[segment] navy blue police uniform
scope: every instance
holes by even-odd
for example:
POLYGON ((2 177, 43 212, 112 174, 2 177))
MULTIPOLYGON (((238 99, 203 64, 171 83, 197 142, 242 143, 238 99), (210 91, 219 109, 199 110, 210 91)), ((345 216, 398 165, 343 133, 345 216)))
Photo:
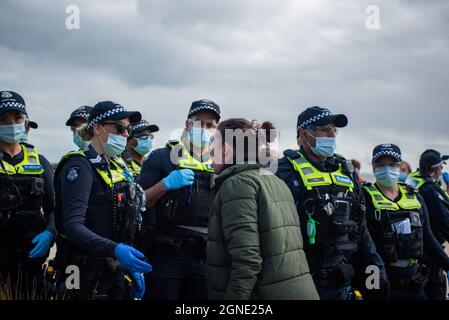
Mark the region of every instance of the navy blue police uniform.
MULTIPOLYGON (((367 210, 367 224, 377 249, 385 264, 390 285, 390 300, 426 300, 427 298, 424 288, 429 279, 429 269, 422 264, 425 256, 439 266, 446 270, 449 266, 449 259, 435 238, 431 230, 426 204, 423 199, 413 187, 403 184, 399 184, 399 194, 395 200, 389 200, 375 184, 366 183, 363 188, 367 210)), ((402 159, 400 148, 392 144, 383 144, 375 148, 373 152, 373 163, 382 157, 387 156, 400 163, 402 159)))
MULTIPOLYGON (((60 234, 57 244, 58 249, 55 260, 55 266, 62 271, 69 265, 75 265, 79 267, 80 273, 80 289, 69 292, 71 299, 95 300, 103 299, 120 300, 124 298, 126 282, 125 272, 114 254, 118 243, 133 244, 138 227, 138 213, 143 205, 142 200, 143 190, 136 185, 132 175, 127 168, 114 158, 107 159, 102 155, 98 154, 90 144, 86 151, 70 152, 62 158, 55 173, 56 209, 56 225, 60 234)), ((105 120, 112 119, 134 118, 137 122, 140 118, 140 113, 127 112, 119 105, 108 102, 100 102, 92 111, 89 117, 89 124, 100 123, 105 120)))
MULTIPOLYGON (((21 297, 31 296, 33 287, 41 299, 42 290, 42 265, 48 256, 49 251, 43 256, 30 259, 29 255, 34 246, 32 242, 35 237, 46 230, 54 240, 57 235, 54 217, 54 209, 55 205, 53 183, 53 170, 47 159, 37 151, 33 145, 24 142, 20 144, 21 149, 19 153, 12 157, 8 152, 0 152, 0 278, 4 280, 9 276, 12 292, 21 297)), ((15 92, 9 91, 1 91, 0 109, 2 113, 11 110, 15 110, 27 115, 23 98, 15 92)))
MULTIPOLYGON (((148 158, 144 161, 138 181, 145 190, 155 185, 173 171, 184 168, 192 169, 195 174, 193 185, 176 190, 168 191, 158 202, 154 207, 149 209, 144 217, 143 222, 145 233, 142 238, 142 249, 150 258, 150 262, 153 266, 153 272, 149 275, 151 287, 156 289, 150 292, 149 299, 164 300, 189 299, 203 300, 207 298, 207 274, 205 257, 207 233, 208 211, 212 196, 210 185, 213 170, 210 158, 197 159, 184 144, 184 139, 170 141, 165 147, 152 151, 148 158), (179 164, 171 161, 171 152, 180 152, 173 158, 180 158, 179 164)), ((218 122, 220 116, 220 107, 210 100, 200 100, 192 103, 188 116, 207 109, 215 113, 218 122)))
MULTIPOLYGON (((318 163, 308 158, 302 148, 298 150, 285 150, 283 158, 279 160, 278 165, 277 176, 285 182, 293 194, 300 219, 302 233, 304 240, 304 248, 314 281, 321 299, 326 300, 345 300, 350 298, 351 286, 363 291, 365 284, 363 276, 368 265, 374 265, 379 267, 382 286, 374 296, 383 296, 388 289, 388 285, 383 262, 377 252, 366 225, 364 200, 356 174, 346 160, 338 154, 328 158, 324 163, 318 163)), ((347 125, 347 118, 343 115, 334 115, 327 109, 319 107, 310 107, 298 116, 297 131, 312 125, 323 125, 334 123, 338 127, 343 127, 347 125)))
MULTIPOLYGON (((418 190, 425 202, 428 210, 431 229, 437 240, 442 247, 444 243, 449 241, 449 196, 439 183, 424 173, 424 170, 419 169, 411 174, 406 182, 418 190)), ((443 270, 431 259, 426 257, 425 260, 430 268, 430 278, 425 290, 428 297, 433 300, 446 300, 447 290, 447 282, 443 270)), ((420 168, 428 166, 432 167, 436 167, 444 165, 446 160, 449 160, 449 156, 442 156, 438 151, 430 149, 425 151, 420 158, 420 168)))

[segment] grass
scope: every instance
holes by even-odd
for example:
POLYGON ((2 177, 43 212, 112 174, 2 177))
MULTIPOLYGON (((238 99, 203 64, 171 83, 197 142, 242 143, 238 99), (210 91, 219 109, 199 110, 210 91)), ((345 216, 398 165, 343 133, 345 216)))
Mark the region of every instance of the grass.
POLYGON ((26 273, 21 271, 19 266, 17 279, 13 280, 9 274, 0 275, 0 300, 65 300, 65 293, 61 296, 56 294, 53 286, 52 285, 53 281, 57 280, 57 274, 47 274, 47 281, 44 281, 46 273, 47 266, 43 265, 42 273, 32 279, 32 281, 27 281, 28 279, 23 278, 27 276, 26 273), (38 284, 42 281, 42 285, 38 284), (38 282, 38 277, 41 278, 38 282))

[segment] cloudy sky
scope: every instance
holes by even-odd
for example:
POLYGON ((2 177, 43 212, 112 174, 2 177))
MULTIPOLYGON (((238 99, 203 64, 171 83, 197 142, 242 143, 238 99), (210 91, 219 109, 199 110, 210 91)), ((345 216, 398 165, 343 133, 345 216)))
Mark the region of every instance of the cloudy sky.
POLYGON ((0 89, 16 91, 24 96, 31 118, 39 123, 39 130, 32 131, 30 139, 46 157, 55 162, 67 151, 73 148, 70 131, 64 124, 71 111, 82 104, 92 105, 101 100, 114 100, 128 108, 140 110, 146 118, 162 128, 154 143, 161 147, 174 129, 182 126, 192 101, 202 98, 212 99, 222 107, 223 118, 240 116, 274 121, 281 131, 280 149, 295 145, 296 116, 307 106, 320 105, 348 115, 351 124, 339 134, 339 153, 360 159, 367 171, 372 148, 377 144, 385 142, 398 143, 407 159, 416 167, 419 155, 428 146, 449 153, 449 1, 444 1, 282 0, 150 0, 42 1, 2 0, 0 7, 0 89), (66 29, 68 5, 77 5, 80 11, 80 30, 66 29), (365 11, 370 4, 379 7, 379 29, 368 29, 366 23, 370 16, 365 11))

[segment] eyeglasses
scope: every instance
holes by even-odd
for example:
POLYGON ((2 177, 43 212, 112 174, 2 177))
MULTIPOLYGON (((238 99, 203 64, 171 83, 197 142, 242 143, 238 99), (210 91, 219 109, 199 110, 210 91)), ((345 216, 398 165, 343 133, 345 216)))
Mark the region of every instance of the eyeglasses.
POLYGON ((310 130, 311 129, 314 131, 321 131, 327 133, 327 134, 332 133, 338 134, 338 129, 333 125, 330 125, 326 126, 310 126, 310 130))
POLYGON ((126 126, 121 122, 116 123, 112 122, 105 122, 100 125, 111 125, 115 126, 116 132, 119 134, 123 134, 126 130, 129 135, 130 131, 130 126, 126 126))

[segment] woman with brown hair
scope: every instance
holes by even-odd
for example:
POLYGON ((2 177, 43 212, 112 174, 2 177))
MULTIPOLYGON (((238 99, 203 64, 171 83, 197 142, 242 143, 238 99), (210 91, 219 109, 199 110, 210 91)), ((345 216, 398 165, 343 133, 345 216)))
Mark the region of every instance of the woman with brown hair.
POLYGON ((278 178, 264 167, 260 161, 270 153, 269 145, 277 136, 274 126, 269 122, 259 123, 255 121, 251 122, 241 118, 226 120, 220 123, 213 138, 211 152, 214 170, 217 175, 214 189, 216 193, 209 219, 209 228, 207 249, 208 265, 208 286, 210 299, 241 300, 257 299, 270 300, 315 300, 319 298, 308 268, 306 257, 302 248, 303 244, 296 207, 288 187, 278 178))

